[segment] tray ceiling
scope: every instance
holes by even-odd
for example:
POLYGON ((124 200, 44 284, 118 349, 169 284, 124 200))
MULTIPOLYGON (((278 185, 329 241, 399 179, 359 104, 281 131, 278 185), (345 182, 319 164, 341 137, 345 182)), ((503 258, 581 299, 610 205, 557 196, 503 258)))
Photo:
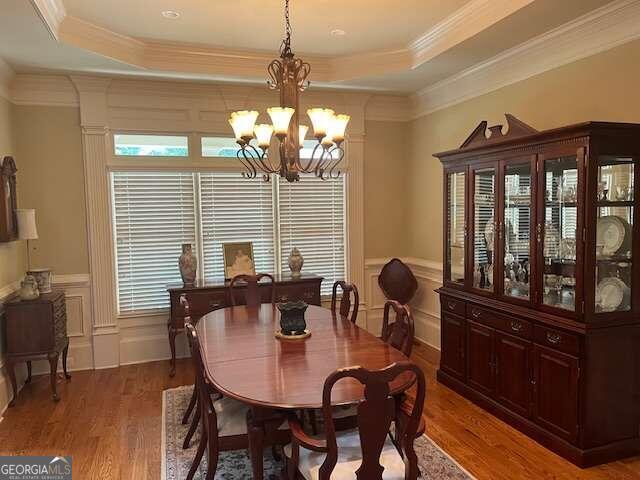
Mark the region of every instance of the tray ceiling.
MULTIPOLYGON (((3 14, 0 18, 0 56, 18 72, 80 72, 223 81, 264 82, 266 65, 277 53, 283 29, 282 0, 111 0, 107 1, 56 0, 3 0, 3 14), (178 11, 181 17, 171 20, 161 16, 164 10, 178 11)), ((316 85, 404 93, 417 91, 471 67, 606 4, 612 0, 394 0, 349 0, 292 0, 293 47, 296 54, 312 64, 311 80, 316 85), (345 30, 344 36, 331 35, 333 29, 345 30)))

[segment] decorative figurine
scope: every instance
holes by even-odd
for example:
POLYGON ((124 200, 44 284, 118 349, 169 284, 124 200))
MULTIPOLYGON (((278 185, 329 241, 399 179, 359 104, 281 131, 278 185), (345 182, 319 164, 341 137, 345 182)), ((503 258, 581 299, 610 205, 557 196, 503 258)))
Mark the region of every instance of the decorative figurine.
POLYGON ((291 271, 292 276, 297 277, 301 275, 301 270, 304 263, 304 259, 300 252, 295 246, 292 250, 288 259, 288 264, 291 271))
POLYGON ((24 279, 21 283, 21 287, 19 293, 20 298, 23 300, 30 300, 37 299, 40 294, 37 282, 35 278, 31 275, 27 274, 24 279))
POLYGON ((40 268, 38 269, 30 269, 27 271, 27 275, 32 276, 36 280, 38 287, 40 293, 52 293, 52 287, 51 283, 52 273, 50 268, 40 268))
POLYGON ((182 279, 185 286, 191 286, 195 284, 197 269, 197 259, 193 253, 191 244, 182 244, 182 253, 179 259, 179 268, 182 279))

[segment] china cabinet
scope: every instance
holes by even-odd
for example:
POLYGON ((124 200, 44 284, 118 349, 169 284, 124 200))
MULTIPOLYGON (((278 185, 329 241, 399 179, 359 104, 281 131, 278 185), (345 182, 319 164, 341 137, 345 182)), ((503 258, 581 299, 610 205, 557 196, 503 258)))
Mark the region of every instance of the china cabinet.
POLYGON ((640 169, 640 125, 592 122, 539 132, 508 114, 506 128, 481 123, 459 149, 436 154, 444 166, 444 280, 439 292, 441 303, 441 358, 438 379, 579 466, 589 466, 640 453, 640 270, 635 259, 640 258, 640 234, 638 230, 640 169))

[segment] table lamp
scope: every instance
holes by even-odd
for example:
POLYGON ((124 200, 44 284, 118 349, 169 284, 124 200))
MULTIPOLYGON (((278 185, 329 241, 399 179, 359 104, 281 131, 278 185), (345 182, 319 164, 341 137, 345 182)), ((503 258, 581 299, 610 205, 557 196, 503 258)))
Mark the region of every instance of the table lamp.
POLYGON ((38 239, 38 234, 36 224, 35 213, 35 209, 17 209, 16 211, 18 227, 18 238, 22 240, 27 240, 27 270, 31 270, 30 259, 30 253, 29 240, 38 239))

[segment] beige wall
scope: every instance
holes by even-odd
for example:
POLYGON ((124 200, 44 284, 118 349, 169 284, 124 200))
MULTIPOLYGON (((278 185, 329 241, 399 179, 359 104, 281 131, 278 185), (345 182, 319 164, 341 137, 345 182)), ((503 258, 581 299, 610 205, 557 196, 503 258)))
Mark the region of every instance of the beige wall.
MULTIPOLYGON (((0 289, 22 278, 25 268, 25 253, 23 240, 9 243, 0 243, 0 289)), ((24 176, 23 168, 23 164, 17 156, 14 148, 13 137, 13 123, 11 117, 11 104, 0 96, 0 161, 4 156, 11 155, 15 157, 16 163, 18 170, 18 192, 22 188, 22 184, 24 176)), ((19 201, 18 205, 22 206, 19 201)))
POLYGON ((21 161, 21 184, 19 190, 19 203, 25 208, 35 208, 39 239, 30 242, 32 267, 51 267, 55 274, 70 274, 89 273, 88 258, 81 131, 79 121, 79 112, 77 108, 63 107, 22 106, 14 105, 13 113, 14 140, 16 155, 21 161))
POLYGON ((406 198, 406 173, 408 138, 407 122, 366 121, 365 127, 364 186, 365 234, 365 258, 378 258, 405 255, 407 231, 406 198))
POLYGON ((438 261, 442 261, 442 168, 433 153, 458 147, 482 119, 491 124, 504 123, 504 112, 511 113, 531 126, 540 130, 591 120, 617 121, 640 123, 640 90, 637 83, 640 76, 640 41, 636 41, 506 87, 491 93, 433 113, 411 122, 410 135, 408 212, 408 220, 412 228, 407 247, 409 256, 438 261))

